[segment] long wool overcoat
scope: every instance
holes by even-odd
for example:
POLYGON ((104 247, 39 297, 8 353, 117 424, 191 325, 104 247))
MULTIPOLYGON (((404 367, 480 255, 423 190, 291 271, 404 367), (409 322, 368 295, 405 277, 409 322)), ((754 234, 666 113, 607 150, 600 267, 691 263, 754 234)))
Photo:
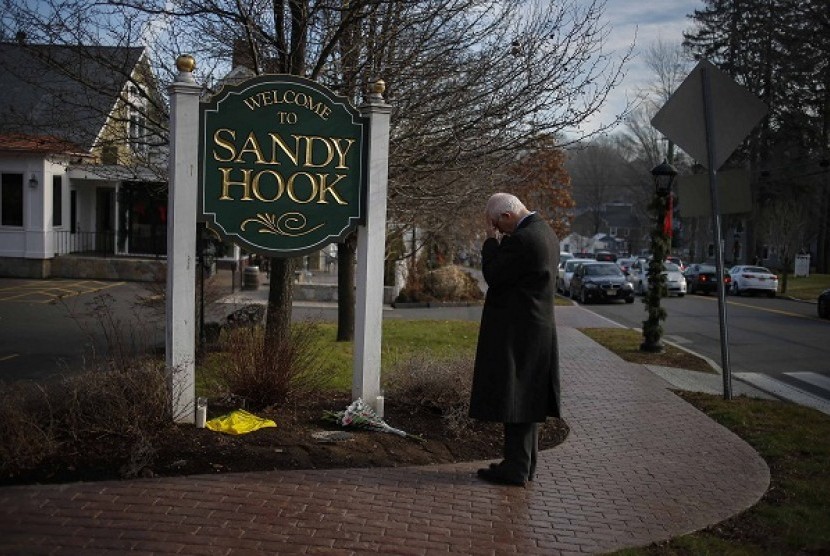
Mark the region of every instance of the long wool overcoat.
POLYGON ((504 237, 501 242, 491 238, 486 240, 482 248, 482 269, 488 288, 485 299, 478 340, 469 415, 475 419, 508 423, 544 422, 547 416, 560 417, 560 389, 558 351, 554 314, 555 285, 559 258, 559 244, 557 236, 546 222, 534 213, 525 218, 513 233, 504 237))

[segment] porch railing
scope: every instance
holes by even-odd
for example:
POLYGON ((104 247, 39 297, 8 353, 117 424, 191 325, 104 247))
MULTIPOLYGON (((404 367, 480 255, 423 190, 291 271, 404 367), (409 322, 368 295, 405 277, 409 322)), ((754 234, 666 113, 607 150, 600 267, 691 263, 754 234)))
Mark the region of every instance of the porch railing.
POLYGON ((116 234, 112 232, 86 232, 54 231, 55 255, 78 254, 86 254, 100 257, 123 256, 166 258, 166 237, 160 237, 154 238, 150 237, 132 238, 116 241, 116 234))

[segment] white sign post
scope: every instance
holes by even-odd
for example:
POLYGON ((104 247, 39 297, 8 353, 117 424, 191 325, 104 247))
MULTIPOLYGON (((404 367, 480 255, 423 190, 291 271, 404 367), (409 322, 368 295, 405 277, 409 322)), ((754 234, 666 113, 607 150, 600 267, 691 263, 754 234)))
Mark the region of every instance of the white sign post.
POLYGON ((385 251, 386 209, 388 182, 389 126, 392 107, 384 102, 382 95, 385 89, 385 82, 378 80, 370 85, 371 89, 369 96, 359 108, 363 116, 369 118, 368 171, 366 214, 365 224, 358 227, 357 263, 357 279, 352 399, 360 398, 375 409, 381 417, 383 411, 380 387, 380 370, 383 304, 383 282, 385 251))
POLYGON ((172 417, 176 423, 195 423, 195 294, 197 179, 198 160, 197 151, 199 96, 201 89, 191 75, 196 63, 190 55, 181 55, 176 60, 178 74, 169 88, 171 109, 167 241, 166 322, 166 366, 172 403, 172 417))

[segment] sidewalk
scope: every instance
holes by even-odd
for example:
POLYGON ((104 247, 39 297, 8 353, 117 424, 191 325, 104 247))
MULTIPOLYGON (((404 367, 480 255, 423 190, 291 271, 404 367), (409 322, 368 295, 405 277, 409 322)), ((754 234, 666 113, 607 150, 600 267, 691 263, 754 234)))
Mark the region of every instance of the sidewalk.
POLYGON ((625 362, 577 331, 578 327, 609 326, 609 322, 577 306, 557 308, 564 413, 572 432, 562 445, 541 453, 535 481, 525 489, 490 485, 474 477, 482 462, 423 467, 271 472, 44 486, 0 488, 0 554, 121 554, 130 550, 153 554, 444 554, 560 554, 599 553, 664 540, 715 524, 753 505, 769 487, 769 469, 750 446, 669 391, 669 384, 643 366, 625 362))

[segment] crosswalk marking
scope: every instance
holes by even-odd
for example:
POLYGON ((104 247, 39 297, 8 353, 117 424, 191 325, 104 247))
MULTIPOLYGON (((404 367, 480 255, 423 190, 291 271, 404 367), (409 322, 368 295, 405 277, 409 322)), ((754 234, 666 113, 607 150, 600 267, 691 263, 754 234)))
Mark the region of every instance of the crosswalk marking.
MULTIPOLYGON (((760 373, 740 372, 734 374, 735 377, 778 397, 783 398, 798 404, 814 408, 830 416, 830 399, 821 397, 760 373)), ((822 375, 804 372, 806 373, 785 373, 786 375, 827 390, 830 398, 830 388, 827 384, 830 380, 822 375)))
POLYGON ((784 373, 802 381, 826 390, 830 393, 830 377, 810 372, 795 372, 791 373, 784 373))

